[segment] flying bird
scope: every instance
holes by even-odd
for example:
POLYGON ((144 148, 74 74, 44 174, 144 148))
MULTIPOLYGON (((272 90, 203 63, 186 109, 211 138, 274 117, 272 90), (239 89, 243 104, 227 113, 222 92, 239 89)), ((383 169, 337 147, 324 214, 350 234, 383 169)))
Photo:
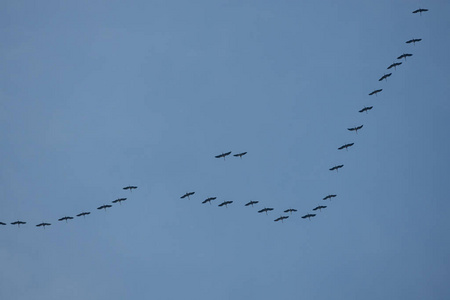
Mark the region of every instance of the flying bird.
POLYGON ((335 197, 338 195, 332 194, 328 195, 327 196, 323 198, 323 200, 327 200, 335 197))
POLYGON ((245 206, 247 206, 251 205, 253 208, 253 205, 259 203, 259 201, 251 201, 245 204, 245 206))
POLYGON ((416 10, 411 13, 417 14, 415 13, 420 13, 421 16, 422 12, 427 12, 428 10, 429 9, 424 9, 420 8, 416 10))
POLYGON ((224 153, 223 153, 219 155, 216 155, 215 158, 222 158, 223 157, 225 161, 225 157, 231 154, 231 151, 228 152, 224 153))
POLYGON ((82 212, 82 213, 75 215, 78 217, 83 216, 85 219, 85 216, 90 214, 90 212, 82 212))
POLYGON ((358 130, 362 129, 363 125, 361 125, 356 127, 350 128, 347 129, 350 131, 355 131, 357 133, 358 130))
POLYGON ((322 211, 320 210, 323 209, 327 207, 328 206, 318 206, 314 208, 313 211, 317 211, 316 210, 322 211))
POLYGON ((397 59, 401 59, 404 58, 406 62, 406 57, 410 57, 414 55, 412 54, 404 54, 406 53, 403 54, 398 57, 397 58, 397 59))
POLYGON ((338 169, 342 168, 344 165, 337 165, 333 167, 328 170, 332 171, 336 170, 338 173, 338 169))
POLYGON ((412 39, 405 42, 408 44, 413 43, 414 46, 416 42, 419 42, 423 39, 412 39))
POLYGON ((241 157, 247 154, 247 152, 246 152, 242 152, 242 153, 235 154, 232 156, 243 158, 241 157))
POLYGON ((0 225, 6 225, 6 223, 2 222, 0 222, 0 225))
POLYGON ((341 150, 345 148, 346 150, 350 147, 354 145, 354 143, 349 143, 345 144, 338 148, 338 150, 341 150))
POLYGON ((119 198, 117 199, 112 201, 112 203, 117 203, 118 201, 120 205, 122 201, 126 201, 128 199, 126 198, 119 198))
POLYGON ((391 69, 393 66, 396 71, 396 67, 402 64, 402 62, 401 62, 397 62, 392 64, 386 69, 391 69))
POLYGON ((378 80, 380 81, 384 80, 383 79, 387 81, 387 78, 391 76, 393 74, 391 73, 387 73, 389 74, 385 74, 378 80))
POLYGON ((260 213, 265 212, 267 216, 268 213, 266 212, 271 211, 274 209, 272 208, 264 208, 258 211, 258 213, 260 213))
POLYGON ((106 208, 109 208, 113 206, 111 205, 103 205, 99 207, 96 209, 102 210, 100 209, 104 209, 106 212, 106 208))
POLYGON ((130 193, 133 189, 137 189, 137 186, 127 186, 122 188, 125 190, 130 190, 130 193))
POLYGON ((41 224, 37 224, 36 227, 41 227, 42 226, 45 230, 45 226, 49 226, 52 224, 48 223, 39 223, 41 224))
POLYGON ((375 93, 376 97, 378 93, 382 91, 382 89, 379 89, 375 90, 368 94, 370 95, 374 95, 375 93))
POLYGON ((367 113, 367 111, 372 109, 374 107, 372 106, 368 107, 364 107, 363 109, 359 110, 360 113, 365 112, 367 113))
POLYGON ((308 214, 301 217, 304 219, 308 218, 310 221, 310 218, 316 216, 316 214, 308 214))
POLYGON ((186 193, 182 196, 179 198, 183 199, 187 197, 188 197, 189 201, 190 199, 190 195, 191 197, 194 193, 195 195, 195 192, 188 192, 186 193))
POLYGON ((227 207, 227 205, 233 203, 233 201, 225 201, 223 202, 217 206, 221 207, 223 206, 227 207))
POLYGON ((280 216, 280 217, 274 220, 276 222, 281 220, 283 224, 283 220, 289 218, 289 216, 280 216))
POLYGON ((288 213, 288 211, 291 215, 292 213, 293 212, 297 212, 297 210, 295 209, 290 208, 286 210, 283 212, 288 213))
POLYGON ((26 222, 18 220, 18 221, 13 222, 10 224, 14 225, 18 225, 19 228, 21 224, 22 225, 27 223, 26 222))
POLYGON ((208 202, 209 202, 210 205, 211 203, 211 201, 216 199, 216 197, 209 197, 203 201, 202 204, 204 204, 208 202))
POLYGON ((67 220, 72 220, 73 218, 74 217, 66 216, 64 217, 63 217, 59 219, 58 220, 58 221, 62 221, 65 220, 67 224, 67 220))

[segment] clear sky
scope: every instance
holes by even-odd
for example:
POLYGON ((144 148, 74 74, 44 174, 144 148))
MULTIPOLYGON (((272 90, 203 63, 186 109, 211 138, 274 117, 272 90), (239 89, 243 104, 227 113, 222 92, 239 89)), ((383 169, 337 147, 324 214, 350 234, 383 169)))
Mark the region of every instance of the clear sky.
POLYGON ((367 1, 88 1, 1 1, 0 12, 0 221, 8 224, 0 227, 0 299, 410 299, 450 299, 450 207, 449 196, 450 140, 450 1, 367 1), (95 209, 121 196, 129 199, 105 212, 95 209), (225 161, 213 157, 225 151, 248 152, 242 159, 230 156, 225 161), (329 206, 309 221, 300 217, 320 204, 329 206), (395 70, 385 69, 404 53, 414 54, 395 70), (58 223, 60 217, 74 215, 90 210, 91 216, 58 223), (289 208, 298 209, 284 223, 272 221, 289 208), (421 7, 430 9, 421 16, 410 12, 421 7), (200 203, 209 196, 218 197, 212 205, 200 203), (256 212, 265 206, 275 208, 267 215, 256 212), (327 170, 336 164, 345 164, 338 173, 327 170), (121 190, 126 184, 139 186, 132 192, 121 190), (348 151, 336 149, 346 143, 355 143, 348 151), (234 201, 228 208, 216 206, 224 200, 234 201), (42 221, 53 224, 45 229, 34 227, 42 221), (404 43, 411 38, 423 38, 416 45, 404 43), (390 71, 393 75, 381 83, 377 79, 390 71), (17 220, 28 222, 19 228, 9 224, 17 220), (374 106, 368 114, 357 112, 365 106, 374 106), (249 200, 260 201, 254 208, 244 206, 249 200), (189 199, 179 199, 185 192, 196 191, 189 199), (330 193, 338 196, 329 202, 321 199, 330 193), (357 134, 346 129, 364 124, 357 134), (376 89, 384 89, 376 97, 367 94, 376 89))

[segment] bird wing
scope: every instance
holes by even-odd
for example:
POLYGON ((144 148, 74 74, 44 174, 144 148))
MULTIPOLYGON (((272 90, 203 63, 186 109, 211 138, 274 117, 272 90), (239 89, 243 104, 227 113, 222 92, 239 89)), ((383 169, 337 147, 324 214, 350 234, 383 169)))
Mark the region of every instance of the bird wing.
POLYGON ((231 151, 228 152, 223 154, 225 156, 227 156, 231 154, 231 151))
POLYGON ((345 148, 345 145, 344 145, 340 147, 339 146, 338 150, 341 150, 345 148))
POLYGON ((188 196, 187 195, 187 194, 185 194, 179 198, 183 199, 188 196))

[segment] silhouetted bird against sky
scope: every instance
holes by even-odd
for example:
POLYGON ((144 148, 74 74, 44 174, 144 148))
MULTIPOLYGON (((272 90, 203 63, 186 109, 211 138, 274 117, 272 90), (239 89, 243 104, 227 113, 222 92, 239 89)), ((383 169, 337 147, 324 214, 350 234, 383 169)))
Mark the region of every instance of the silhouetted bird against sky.
POLYGON ((137 186, 127 186, 122 189, 126 190, 130 190, 130 193, 133 189, 137 189, 137 186))
POLYGON ((328 195, 322 199, 325 200, 329 200, 327 199, 331 200, 331 198, 333 198, 337 196, 338 195, 332 194, 328 195))
POLYGON ((307 218, 310 219, 312 217, 316 216, 316 214, 308 214, 301 217, 305 219, 307 218))
POLYGON ((120 205, 122 201, 126 201, 128 199, 126 198, 119 198, 117 199, 112 201, 112 203, 117 203, 117 201, 120 205))
POLYGON ((402 62, 401 62, 397 62, 392 64, 386 69, 391 69, 393 66, 396 71, 396 67, 402 64, 402 62))
POLYGON ((429 9, 424 9, 420 8, 416 10, 411 13, 417 14, 415 13, 420 13, 421 16, 422 12, 427 12, 428 10, 429 9))
POLYGON ((356 127, 350 128, 347 129, 350 131, 355 131, 357 133, 358 130, 362 129, 363 125, 361 125, 356 127))
POLYGON ((104 209, 106 212, 106 208, 110 208, 113 206, 109 205, 103 205, 97 208, 99 210, 104 209))
POLYGON ((223 202, 217 206, 221 207, 223 206, 227 207, 227 205, 233 203, 233 201, 225 201, 223 202))
POLYGON ((322 205, 316 207, 312 210, 314 211, 319 210, 320 212, 322 208, 323 209, 327 207, 328 206, 320 206, 322 205))
POLYGON ((342 168, 344 165, 337 165, 333 167, 328 170, 332 171, 336 170, 338 173, 338 169, 342 168))
POLYGON ((64 217, 63 217, 57 220, 60 221, 66 221, 67 224, 67 220, 72 220, 73 218, 74 217, 66 216, 64 217))
POLYGON ((6 223, 2 222, 0 222, 0 225, 6 225, 6 223))
POLYGON ((393 74, 391 73, 387 73, 389 74, 385 74, 378 80, 380 81, 384 80, 383 79, 387 81, 387 78, 391 76, 393 74))
POLYGON ((26 224, 26 222, 18 220, 18 221, 13 222, 10 224, 14 225, 18 225, 19 228, 21 224, 22 225, 26 224))
POLYGON ((363 109, 359 110, 360 113, 364 112, 368 113, 367 112, 373 108, 373 106, 369 106, 371 107, 364 107, 363 109))
POLYGON ((283 224, 283 220, 289 218, 289 216, 281 216, 273 221, 277 222, 281 220, 283 224))
POLYGON ((382 89, 379 89, 375 90, 368 94, 370 95, 374 95, 375 93, 376 97, 378 93, 382 91, 382 89))
POLYGON ((291 215, 292 213, 293 212, 297 212, 297 210, 295 209, 290 208, 286 210, 283 212, 288 213, 288 211, 291 215))
POLYGON ((223 157, 225 161, 225 157, 231 154, 231 151, 228 152, 224 153, 223 153, 219 155, 216 155, 215 158, 222 158, 223 157))
POLYGON ((216 197, 210 197, 206 199, 202 202, 204 204, 208 202, 209 202, 210 205, 212 203, 210 202, 216 199, 216 197))
POLYGON ((354 143, 349 143, 345 144, 338 148, 338 150, 341 150, 345 148, 346 150, 350 147, 354 145, 354 143))
POLYGON ((251 201, 245 204, 245 206, 247 206, 251 205, 253 208, 253 205, 259 203, 259 201, 251 201))
POLYGON ((42 226, 45 230, 45 226, 49 226, 52 224, 48 223, 39 223, 41 224, 37 224, 36 227, 41 227, 42 226))
POLYGON ((419 42, 423 39, 412 39, 405 42, 408 44, 413 43, 414 46, 416 42, 419 42))
POLYGON ((85 216, 90 214, 90 212, 82 212, 82 213, 75 215, 78 217, 82 216, 85 217, 85 216))
POLYGON ((183 199, 187 197, 190 201, 190 195, 191 197, 194 193, 195 195, 195 192, 188 192, 186 193, 182 196, 179 198, 183 199))
POLYGON ((234 154, 235 157, 238 157, 243 158, 241 157, 247 154, 247 152, 241 152, 243 153, 234 154))
POLYGON ((268 212, 268 211, 272 211, 274 209, 272 208, 264 208, 258 211, 258 213, 260 213, 265 212, 267 216, 268 212))
POLYGON ((406 53, 403 54, 396 58, 399 59, 400 59, 404 58, 406 62, 406 58, 409 57, 413 56, 413 54, 404 54, 406 53))

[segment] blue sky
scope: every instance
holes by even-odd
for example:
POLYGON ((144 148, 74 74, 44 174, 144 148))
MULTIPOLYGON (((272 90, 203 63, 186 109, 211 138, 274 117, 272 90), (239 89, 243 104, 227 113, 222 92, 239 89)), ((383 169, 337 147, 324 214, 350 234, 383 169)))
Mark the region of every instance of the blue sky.
POLYGON ((0 299, 257 299, 300 299, 449 299, 450 291, 446 280, 450 277, 449 195, 450 61, 450 3, 446 1, 385 1, 349 1, 135 1, 85 1, 32 3, 28 1, 5 1, 0 4, 0 124, 1 128, 0 221, 9 225, 0 227, 0 299), (413 54, 384 82, 377 81, 402 52, 413 54), (329 206, 310 221, 300 218, 320 203, 329 206), (272 221, 290 206, 299 210, 282 224, 272 221), (95 208, 122 196, 129 199, 105 212, 95 208), (217 159, 213 156, 228 151, 249 153, 242 158, 217 159), (89 217, 58 223, 58 218, 75 215, 83 211, 92 211, 89 217), (421 6, 431 10, 421 16, 410 13, 421 6), (8 224, 18 219, 28 222, 20 229, 8 224), (209 196, 217 196, 215 205, 200 204, 209 196), (178 198, 189 190, 197 192, 190 200, 178 198), (263 207, 275 208, 268 216, 256 212, 263 207), (338 173, 327 170, 338 163, 346 165, 338 173), (226 200, 234 201, 228 208, 219 208, 216 204, 226 200), (356 145, 340 152, 336 148, 352 141, 356 145), (356 134, 345 129, 363 124, 363 129, 356 134), (140 187, 131 193, 121 189, 129 184, 140 187), (357 112, 366 105, 375 107, 367 114, 357 112), (34 226, 41 222, 53 223, 44 230, 34 226), (404 44, 411 38, 424 39, 415 45, 404 44), (243 207, 250 200, 260 201, 256 207, 243 207), (384 89, 377 97, 367 94, 377 88, 384 89), (339 195, 331 201, 322 201, 327 194, 339 195))

